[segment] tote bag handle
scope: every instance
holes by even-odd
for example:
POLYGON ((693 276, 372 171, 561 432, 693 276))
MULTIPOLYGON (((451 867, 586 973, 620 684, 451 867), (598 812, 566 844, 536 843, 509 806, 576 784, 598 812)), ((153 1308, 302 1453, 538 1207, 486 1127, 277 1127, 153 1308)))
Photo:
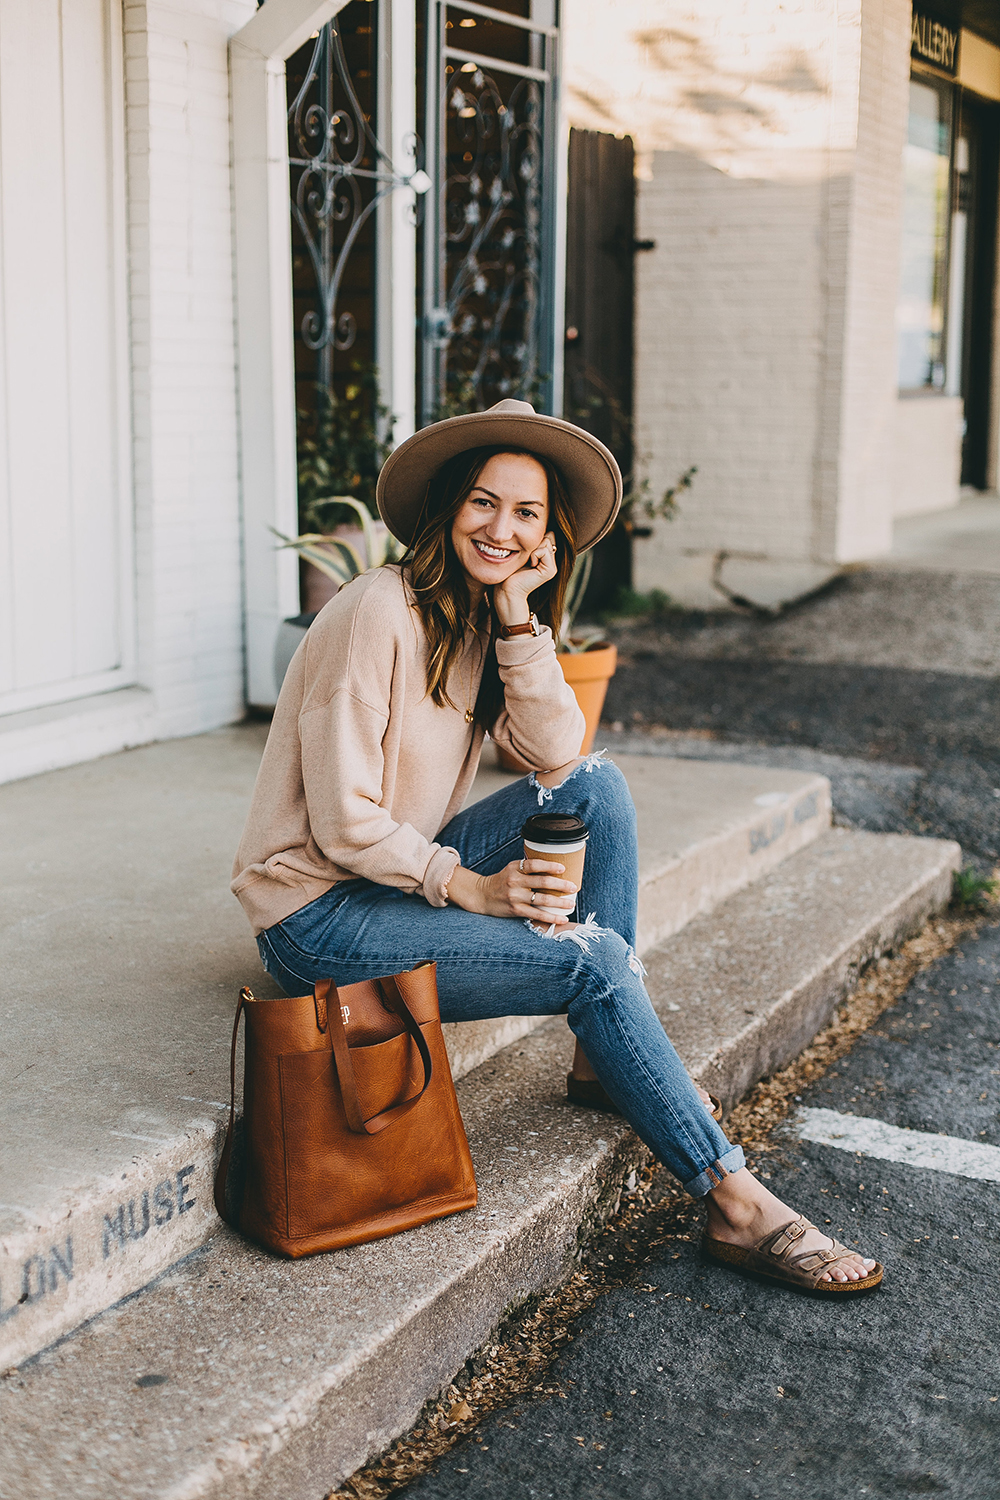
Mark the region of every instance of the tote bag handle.
POLYGON ((333 1054, 348 1126, 353 1133, 375 1135, 416 1106, 429 1086, 432 1076, 432 1062, 429 1050, 419 1026, 398 989, 380 980, 373 981, 384 1005, 399 1017, 417 1047, 424 1069, 423 1084, 419 1093, 412 1098, 395 1105, 366 1120, 361 1111, 343 1016, 336 987, 332 980, 321 980, 315 986, 316 998, 320 1005, 325 1003, 330 1026, 333 1054))
MULTIPOLYGON (((400 1018, 418 1050, 424 1070, 423 1084, 417 1095, 391 1107, 366 1120, 361 1111, 343 1016, 336 986, 332 980, 317 981, 314 991, 318 1026, 322 1032, 331 1023, 332 1057, 335 1065, 348 1127, 353 1133, 371 1135, 379 1133, 418 1103, 432 1080, 432 1061, 424 1036, 398 988, 379 980, 373 981, 384 1005, 400 1018)), ((214 1198, 216 1210, 222 1220, 238 1228, 226 1207, 225 1191, 234 1140, 236 1053, 240 1021, 247 1003, 255 998, 245 985, 240 991, 232 1034, 230 1066, 230 1112, 225 1141, 214 1181, 214 1198)))

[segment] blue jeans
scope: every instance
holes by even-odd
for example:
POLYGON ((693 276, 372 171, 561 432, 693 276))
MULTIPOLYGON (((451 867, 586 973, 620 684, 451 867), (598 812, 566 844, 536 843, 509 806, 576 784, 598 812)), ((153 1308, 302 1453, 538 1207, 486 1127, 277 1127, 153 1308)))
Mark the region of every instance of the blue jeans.
POLYGON ((408 969, 425 960, 436 960, 442 1021, 456 1022, 519 1015, 565 1014, 604 1088, 641 1138, 695 1197, 708 1193, 726 1175, 746 1165, 741 1147, 731 1145, 706 1109, 655 1014, 642 981, 642 967, 634 953, 638 879, 635 810, 624 777, 612 763, 590 756, 555 790, 544 789, 533 776, 521 779, 458 814, 439 833, 438 842, 457 848, 467 869, 492 875, 523 853, 520 831, 526 817, 540 809, 580 815, 591 833, 578 907, 579 918, 595 917, 578 936, 548 937, 521 919, 474 915, 457 907, 433 908, 423 898, 358 878, 343 882, 258 936, 264 967, 288 994, 308 993, 317 979, 332 977, 341 985, 408 969))

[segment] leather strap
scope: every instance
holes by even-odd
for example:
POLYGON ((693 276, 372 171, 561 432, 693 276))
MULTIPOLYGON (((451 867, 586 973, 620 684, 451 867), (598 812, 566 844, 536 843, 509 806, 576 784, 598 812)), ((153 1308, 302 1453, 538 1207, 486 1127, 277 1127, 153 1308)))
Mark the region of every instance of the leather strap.
POLYGON ((780 1257, 806 1233, 807 1223, 800 1217, 781 1228, 776 1234, 770 1245, 769 1250, 771 1254, 780 1257))
POLYGON ((432 1076, 432 1062, 428 1047, 419 1026, 398 989, 376 982, 383 1004, 402 1020, 420 1055, 424 1070, 423 1086, 417 1095, 385 1110, 367 1120, 362 1115, 339 996, 332 980, 317 981, 316 992, 325 1002, 329 1020, 333 1054, 348 1126, 353 1133, 372 1135, 377 1134, 418 1103, 429 1086, 432 1076))
POLYGON ((525 635, 536 637, 540 634, 537 618, 532 611, 527 622, 511 626, 501 625, 501 634, 504 639, 525 635))
POLYGON ((239 1025, 247 999, 253 1000, 253 996, 245 985, 240 991, 232 1035, 231 1050, 231 1099, 229 1120, 224 1144, 214 1182, 214 1198, 215 1206, 220 1218, 234 1227, 238 1227, 227 1211, 225 1192, 234 1136, 236 1052, 239 1025))

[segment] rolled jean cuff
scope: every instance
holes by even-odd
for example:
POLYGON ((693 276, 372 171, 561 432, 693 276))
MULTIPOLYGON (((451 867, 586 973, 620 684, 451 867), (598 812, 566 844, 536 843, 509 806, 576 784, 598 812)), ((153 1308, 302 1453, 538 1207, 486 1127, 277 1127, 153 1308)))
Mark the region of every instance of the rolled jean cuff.
POLYGON ((742 1147, 736 1145, 692 1180, 683 1184, 685 1191, 693 1197, 698 1198, 704 1196, 720 1185, 726 1176, 736 1172, 746 1166, 746 1160, 742 1147))

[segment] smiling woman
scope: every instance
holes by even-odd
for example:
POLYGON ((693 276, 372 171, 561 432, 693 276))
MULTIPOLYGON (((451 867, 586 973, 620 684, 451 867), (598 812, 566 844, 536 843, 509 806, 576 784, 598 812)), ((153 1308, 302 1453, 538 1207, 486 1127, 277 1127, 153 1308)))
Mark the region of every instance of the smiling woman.
MULTIPOLYGON (((430 479, 419 533, 406 560, 409 579, 428 637, 428 691, 437 703, 450 702, 446 682, 466 649, 470 621, 488 622, 491 611, 503 639, 511 632, 537 634, 539 621, 556 636, 576 552, 576 522, 561 478, 550 460, 524 452, 481 446, 453 457, 430 479)), ((490 731, 503 707, 504 695, 492 637, 486 651, 475 707, 469 704, 468 717, 490 731)))
POLYGON ((636 812, 623 774, 598 755, 580 759, 583 716, 557 662, 554 636, 574 558, 611 529, 621 501, 621 476, 608 449, 579 428, 509 398, 487 412, 466 414, 421 430, 395 450, 379 473, 378 500, 383 519, 408 550, 401 564, 374 569, 343 588, 318 614, 286 673, 234 873, 233 888, 253 921, 264 966, 287 994, 301 996, 321 982, 347 986, 434 962, 443 1021, 565 1014, 609 1107, 618 1109, 693 1195, 709 1197, 709 1253, 724 1261, 829 1292, 877 1285, 882 1272, 793 1214, 746 1170, 742 1149, 730 1143, 696 1089, 653 1011, 634 949, 638 894, 636 812), (563 823, 586 828, 588 855, 574 881, 559 858, 533 858, 522 834, 541 803, 563 823), (530 766, 545 767, 464 809, 487 734, 530 766))

